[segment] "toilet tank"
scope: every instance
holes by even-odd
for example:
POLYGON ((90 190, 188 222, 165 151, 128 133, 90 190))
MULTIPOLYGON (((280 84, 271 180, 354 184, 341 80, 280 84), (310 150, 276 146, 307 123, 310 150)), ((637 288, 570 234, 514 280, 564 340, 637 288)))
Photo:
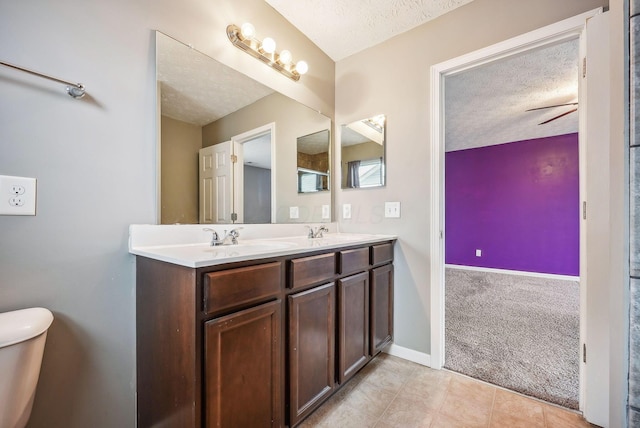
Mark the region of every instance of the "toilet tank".
POLYGON ((0 375, 0 428, 21 428, 25 426, 29 418, 31 412, 41 365, 47 331, 53 320, 53 315, 49 310, 42 308, 30 308, 10 312, 0 313, 0 375))

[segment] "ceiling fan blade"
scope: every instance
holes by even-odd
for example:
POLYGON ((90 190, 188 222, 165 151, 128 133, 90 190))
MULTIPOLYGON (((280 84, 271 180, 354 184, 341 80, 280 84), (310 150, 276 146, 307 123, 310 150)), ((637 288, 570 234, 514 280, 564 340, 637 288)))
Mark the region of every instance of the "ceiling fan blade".
POLYGON ((577 111, 577 108, 571 110, 556 116, 552 118, 538 124, 539 125, 543 125, 553 121, 569 114, 577 111))
POLYGON ((573 102, 575 103, 567 103, 554 105, 542 107, 534 108, 532 108, 524 111, 526 112, 538 110, 547 109, 556 107, 565 106, 578 105, 578 102, 573 102))

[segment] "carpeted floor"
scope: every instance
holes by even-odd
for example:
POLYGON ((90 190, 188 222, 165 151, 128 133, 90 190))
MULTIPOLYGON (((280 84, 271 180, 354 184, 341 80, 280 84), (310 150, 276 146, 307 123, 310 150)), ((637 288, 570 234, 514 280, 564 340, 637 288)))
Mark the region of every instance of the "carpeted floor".
POLYGON ((445 368, 497 385, 573 409, 578 409, 579 385, 579 282, 448 268, 445 275, 445 368))

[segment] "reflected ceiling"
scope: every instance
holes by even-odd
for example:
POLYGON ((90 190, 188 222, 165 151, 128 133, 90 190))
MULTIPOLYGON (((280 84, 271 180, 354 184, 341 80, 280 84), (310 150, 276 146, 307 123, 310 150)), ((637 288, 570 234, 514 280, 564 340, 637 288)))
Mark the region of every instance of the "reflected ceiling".
POLYGON ((161 102, 162 114, 175 119, 197 125, 203 126, 242 108, 274 92, 273 90, 193 49, 185 49, 184 45, 166 37, 159 37, 157 41, 157 78, 161 85, 161 102))

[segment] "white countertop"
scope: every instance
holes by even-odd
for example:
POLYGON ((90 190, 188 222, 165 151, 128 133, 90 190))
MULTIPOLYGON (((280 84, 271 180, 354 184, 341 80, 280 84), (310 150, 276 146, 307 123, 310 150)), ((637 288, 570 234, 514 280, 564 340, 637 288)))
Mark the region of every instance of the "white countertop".
MULTIPOLYGON (((275 232, 276 237, 256 239, 244 239, 242 230, 237 245, 212 246, 206 241, 211 234, 201 230, 212 225, 183 225, 179 226, 133 225, 130 228, 129 253, 184 266, 194 268, 210 266, 234 262, 305 253, 325 249, 333 249, 353 245, 370 244, 397 239, 394 235, 358 234, 331 232, 325 233, 323 238, 307 238, 304 234, 305 229, 295 230, 302 233, 296 236, 282 236, 282 229, 275 232)), ((247 230, 248 237, 255 236, 255 231, 247 230)), ((217 229, 223 229, 223 227, 212 226, 217 229)), ((247 224, 246 229, 252 229, 247 224)))

